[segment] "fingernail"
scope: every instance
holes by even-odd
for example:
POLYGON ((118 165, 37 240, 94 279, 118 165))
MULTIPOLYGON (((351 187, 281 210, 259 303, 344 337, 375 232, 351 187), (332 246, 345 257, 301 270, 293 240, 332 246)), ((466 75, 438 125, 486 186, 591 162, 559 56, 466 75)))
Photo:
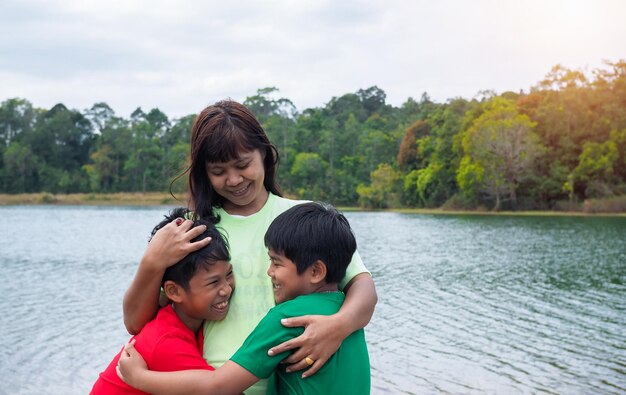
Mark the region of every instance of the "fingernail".
POLYGON ((281 319, 281 324, 285 324, 288 323, 288 319, 281 319))
POLYGON ((274 355, 274 351, 270 349, 268 352, 269 357, 270 356, 273 356, 274 355))

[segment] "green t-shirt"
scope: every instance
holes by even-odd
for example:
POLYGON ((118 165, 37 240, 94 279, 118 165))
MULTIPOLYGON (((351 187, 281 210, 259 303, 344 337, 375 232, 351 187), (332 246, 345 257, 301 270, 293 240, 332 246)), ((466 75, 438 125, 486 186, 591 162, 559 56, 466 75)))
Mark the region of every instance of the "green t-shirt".
POLYGON ((294 299, 280 304, 271 309, 245 341, 243 345, 231 359, 259 378, 270 378, 266 394, 319 394, 366 395, 370 393, 370 369, 369 358, 363 330, 358 330, 345 339, 338 350, 315 375, 305 379, 301 378, 302 372, 285 373, 285 366, 278 364, 289 354, 287 352, 271 357, 266 354, 269 348, 299 335, 303 332, 303 328, 286 328, 279 323, 282 318, 311 314, 320 315, 331 315, 339 310, 345 298, 344 294, 339 291, 329 293, 316 293, 300 296, 294 299))
MULTIPOLYGON (((246 217, 230 215, 222 209, 216 210, 221 219, 217 226, 222 229, 229 242, 232 263, 236 286, 232 297, 228 314, 223 321, 206 322, 204 328, 204 359, 217 368, 227 361, 241 345, 266 313, 275 305, 271 281, 266 272, 269 266, 269 259, 264 242, 264 236, 271 222, 279 215, 288 209, 306 201, 298 201, 282 198, 270 193, 267 202, 261 210, 254 214, 246 217)), ((340 286, 344 286, 356 275, 367 271, 357 251, 340 286)), ((263 380, 245 392, 249 395, 254 394, 265 395, 265 380, 263 380)))

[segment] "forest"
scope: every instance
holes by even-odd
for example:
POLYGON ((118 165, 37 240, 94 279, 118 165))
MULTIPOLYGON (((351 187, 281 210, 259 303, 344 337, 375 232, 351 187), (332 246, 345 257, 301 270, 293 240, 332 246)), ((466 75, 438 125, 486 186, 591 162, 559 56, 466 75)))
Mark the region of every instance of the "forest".
MULTIPOLYGON (((626 192, 626 60, 606 61, 603 67, 587 72, 554 66, 543 79, 526 91, 500 93, 484 91, 469 99, 457 97, 438 104, 424 92, 418 99, 408 98, 399 108, 386 103, 386 92, 376 86, 333 97, 323 106, 300 111, 274 87, 260 89, 243 101, 257 116, 280 153, 278 179, 284 194, 291 197, 326 201, 337 205, 370 208, 396 208, 403 207, 502 210, 566 210, 581 206, 588 199, 624 199, 626 192)), ((185 176, 171 183, 186 167, 189 150, 189 133, 195 114, 173 119, 157 108, 147 111, 137 108, 128 118, 120 117, 105 103, 101 102, 81 111, 58 104, 49 109, 36 108, 25 98, 8 98, 0 106, 0 194, 46 192, 54 194, 169 191, 180 194, 186 190, 185 176)))

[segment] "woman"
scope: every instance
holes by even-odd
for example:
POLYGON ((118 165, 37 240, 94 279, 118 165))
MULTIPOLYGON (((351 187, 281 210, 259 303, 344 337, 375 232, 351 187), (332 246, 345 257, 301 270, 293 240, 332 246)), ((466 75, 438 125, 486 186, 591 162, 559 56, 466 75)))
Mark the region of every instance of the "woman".
MULTIPOLYGON (((282 198, 275 177, 279 155, 256 118, 246 107, 233 101, 221 101, 204 109, 196 118, 192 127, 191 146, 191 163, 188 169, 190 206, 199 217, 210 219, 225 231, 229 241, 237 288, 232 298, 229 314, 223 321, 205 324, 204 333, 204 358, 219 367, 233 354, 260 320, 274 304, 272 284, 265 272, 269 262, 263 239, 265 232, 274 218, 291 207, 302 202, 282 198)), ((305 326, 303 335, 268 350, 270 354, 296 350, 284 361, 290 364, 289 372, 308 368, 302 375, 309 376, 318 371, 349 334, 367 325, 373 313, 377 298, 373 281, 356 252, 341 286, 346 294, 345 302, 337 314, 330 316, 305 316, 290 319, 282 324, 289 326, 305 326)), ((141 261, 134 279, 124 298, 124 322, 131 335, 137 332, 157 313, 160 282, 165 269, 190 252, 203 246, 210 241, 189 242, 203 231, 202 226, 191 229, 191 221, 185 221, 181 226, 171 225, 160 230, 150 243, 141 261)), ((259 383, 250 393, 265 394, 264 383, 259 383)))

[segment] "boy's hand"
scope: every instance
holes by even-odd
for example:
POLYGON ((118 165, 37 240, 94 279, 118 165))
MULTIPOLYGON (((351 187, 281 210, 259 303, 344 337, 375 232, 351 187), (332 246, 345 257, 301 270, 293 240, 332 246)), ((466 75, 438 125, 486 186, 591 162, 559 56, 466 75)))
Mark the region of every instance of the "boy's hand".
POLYGON ((148 369, 144 359, 134 347, 135 341, 134 339, 123 347, 125 348, 121 353, 116 369, 118 377, 127 384, 133 387, 138 387, 138 379, 142 373, 148 371, 148 369))
POLYGON ((290 350, 298 349, 281 363, 290 364, 285 371, 290 372, 296 371, 308 368, 302 375, 303 378, 309 377, 316 373, 337 350, 346 336, 344 334, 336 316, 305 315, 307 316, 296 317, 280 320, 284 327, 305 327, 305 331, 299 336, 270 349, 267 355, 275 355, 290 350))
POLYGON ((206 238, 196 242, 190 241, 207 230, 205 225, 200 225, 192 228, 193 221, 179 218, 157 231, 149 243, 144 255, 143 259, 152 263, 154 269, 163 271, 168 267, 178 262, 190 253, 204 247, 210 243, 211 238, 206 238))

